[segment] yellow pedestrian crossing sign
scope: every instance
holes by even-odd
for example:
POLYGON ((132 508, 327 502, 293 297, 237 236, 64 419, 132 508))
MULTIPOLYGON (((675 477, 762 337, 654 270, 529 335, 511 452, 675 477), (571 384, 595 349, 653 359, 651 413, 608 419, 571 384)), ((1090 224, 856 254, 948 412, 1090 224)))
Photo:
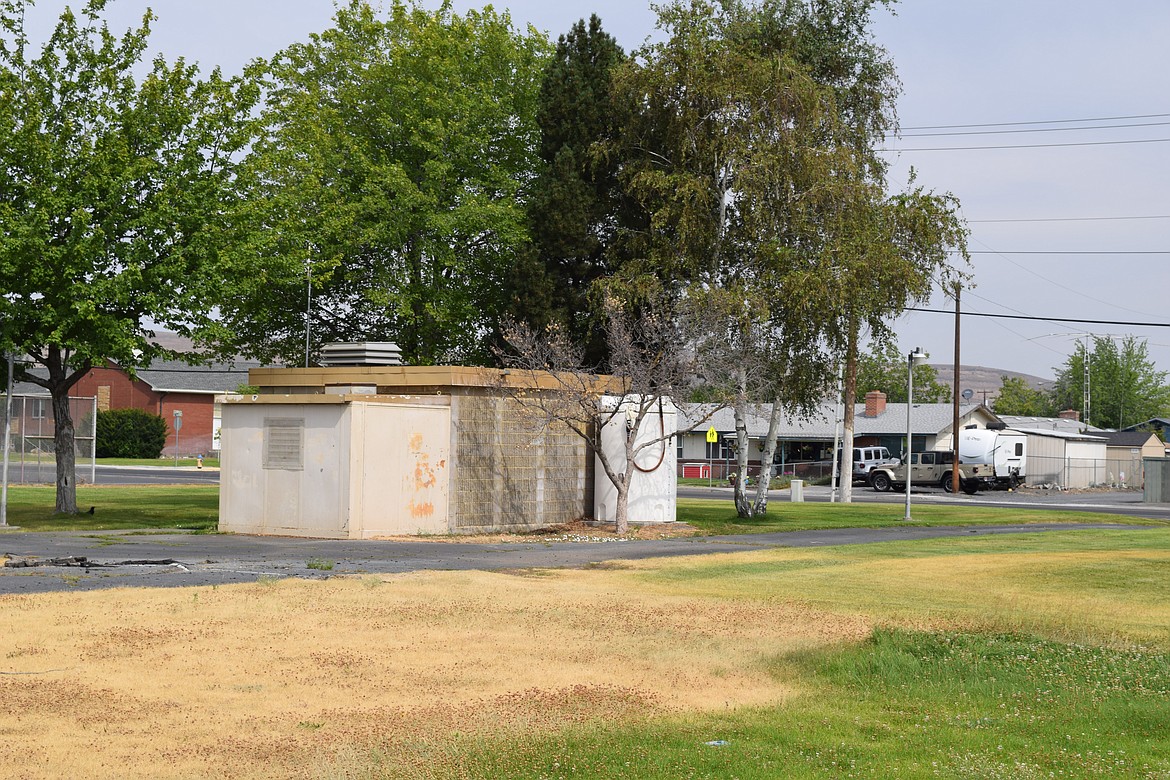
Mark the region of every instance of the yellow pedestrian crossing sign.
POLYGON ((706 434, 706 441, 709 443, 716 443, 718 440, 718 434, 715 428, 712 425, 708 430, 706 434))

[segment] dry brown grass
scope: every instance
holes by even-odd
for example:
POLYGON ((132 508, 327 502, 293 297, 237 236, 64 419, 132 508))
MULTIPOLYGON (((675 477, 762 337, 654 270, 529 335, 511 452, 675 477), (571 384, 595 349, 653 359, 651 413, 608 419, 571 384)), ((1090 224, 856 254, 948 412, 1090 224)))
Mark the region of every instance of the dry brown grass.
POLYGON ((320 766, 336 766, 336 756, 376 749, 408 765, 410 755, 427 756, 419 746, 456 731, 465 735, 542 730, 595 718, 636 718, 668 711, 699 710, 782 701, 789 692, 767 669, 767 659, 789 650, 866 636, 873 626, 867 617, 837 615, 778 599, 753 603, 638 589, 633 572, 593 570, 528 573, 425 573, 363 580, 285 581, 213 588, 133 590, 0 597, 5 626, 0 641, 0 764, 30 778, 83 774, 88 777, 312 777, 320 766))

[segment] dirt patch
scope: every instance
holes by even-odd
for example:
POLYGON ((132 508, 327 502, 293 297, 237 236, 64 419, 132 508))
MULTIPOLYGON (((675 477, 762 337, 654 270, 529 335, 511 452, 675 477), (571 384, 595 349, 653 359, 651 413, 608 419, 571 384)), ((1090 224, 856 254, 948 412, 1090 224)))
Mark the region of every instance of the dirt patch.
POLYGON ((419 744, 437 745, 454 734, 506 738, 595 720, 618 721, 675 712, 758 705, 781 701, 792 692, 775 673, 772 659, 785 652, 865 636, 872 627, 868 619, 838 616, 781 600, 760 603, 645 591, 638 571, 559 570, 534 578, 482 572, 443 572, 320 581, 287 580, 208 588, 123 590, 0 597, 6 628, 0 639, 0 699, 7 703, 0 724, 0 762, 25 778, 150 776, 157 777, 299 778, 316 776, 322 766, 337 768, 340 755, 361 757, 376 749, 394 764, 406 766, 420 760, 419 744))
POLYGON ((706 535, 701 530, 682 522, 636 525, 632 525, 625 534, 617 534, 615 524, 588 520, 577 520, 540 529, 513 533, 502 533, 467 535, 434 535, 380 536, 375 539, 390 541, 425 541, 441 543, 529 543, 534 541, 553 542, 574 542, 585 543, 606 541, 681 538, 706 535))

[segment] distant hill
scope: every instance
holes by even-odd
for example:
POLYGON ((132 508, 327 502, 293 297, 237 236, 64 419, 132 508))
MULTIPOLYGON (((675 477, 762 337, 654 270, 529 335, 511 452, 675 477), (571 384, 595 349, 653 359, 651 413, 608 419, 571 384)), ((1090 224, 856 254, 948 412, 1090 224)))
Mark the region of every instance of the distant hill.
MULTIPOLYGON (((960 365, 960 390, 970 389, 973 393, 972 400, 989 405, 997 398, 1002 385, 1002 377, 1023 378, 1032 388, 1050 390, 1054 384, 1054 380, 1019 372, 980 366, 960 365)), ((931 363, 930 365, 936 370, 939 381, 950 386, 953 379, 953 364, 931 363)))

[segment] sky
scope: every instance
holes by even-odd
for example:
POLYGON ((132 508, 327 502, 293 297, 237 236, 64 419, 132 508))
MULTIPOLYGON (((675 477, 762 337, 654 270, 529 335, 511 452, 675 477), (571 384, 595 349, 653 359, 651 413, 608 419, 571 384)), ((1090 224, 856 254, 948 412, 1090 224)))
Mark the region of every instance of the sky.
MULTIPOLYGON (((1052 378, 1085 335, 1145 340, 1158 370, 1170 371, 1170 113, 1170 4, 1162 0, 908 0, 874 14, 873 37, 891 53, 904 89, 897 108, 903 137, 888 141, 891 191, 906 187, 911 167, 918 185, 957 196, 970 229, 971 287, 962 293, 961 362, 1052 378), (1080 323, 992 318, 984 314, 1093 321, 1080 323)), ((158 16, 151 39, 153 50, 236 74, 252 57, 269 55, 328 27, 334 10, 332 0, 111 0, 106 16, 119 32, 137 21, 149 5, 158 16)), ((574 2, 546 0, 505 0, 494 7, 509 9, 515 25, 530 24, 556 38, 581 17, 596 14, 628 52, 655 34, 655 14, 645 0, 574 2)), ((954 361, 954 302, 938 293, 923 307, 949 313, 911 312, 893 323, 903 353, 920 346, 935 364, 954 361)), ((41 0, 26 20, 33 41, 42 40, 66 2, 41 0)), ((482 4, 460 0, 452 4, 457 13, 482 4)))

